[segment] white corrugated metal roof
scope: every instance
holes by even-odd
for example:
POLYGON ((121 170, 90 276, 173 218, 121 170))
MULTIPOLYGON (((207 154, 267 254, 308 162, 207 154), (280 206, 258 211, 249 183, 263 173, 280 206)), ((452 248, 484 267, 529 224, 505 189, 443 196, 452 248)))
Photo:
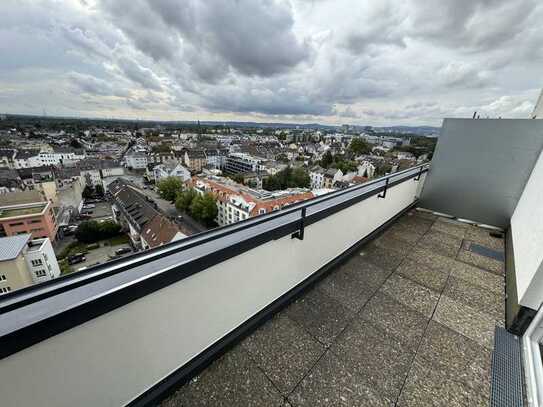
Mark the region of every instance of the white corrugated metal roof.
POLYGON ((0 261, 4 261, 11 260, 17 257, 22 250, 30 239, 32 234, 22 234, 20 235, 0 238, 0 261))

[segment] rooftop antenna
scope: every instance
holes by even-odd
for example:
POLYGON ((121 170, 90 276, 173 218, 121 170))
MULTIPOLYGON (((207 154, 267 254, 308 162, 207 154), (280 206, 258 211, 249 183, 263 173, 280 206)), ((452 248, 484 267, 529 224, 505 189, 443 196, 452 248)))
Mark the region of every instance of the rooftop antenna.
POLYGON ((477 114, 477 113, 478 112, 474 111, 472 119, 475 119, 477 114))
POLYGON ((47 113, 45 108, 43 108, 43 117, 47 117, 47 113))

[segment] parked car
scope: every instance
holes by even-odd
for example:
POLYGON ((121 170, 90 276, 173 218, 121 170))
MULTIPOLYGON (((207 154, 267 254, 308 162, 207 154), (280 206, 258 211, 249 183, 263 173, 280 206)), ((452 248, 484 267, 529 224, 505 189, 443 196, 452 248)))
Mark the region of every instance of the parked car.
POLYGON ((86 258, 84 254, 82 253, 78 253, 68 257, 68 264, 71 265, 81 263, 86 261, 86 258))
POLYGON ((132 252, 132 249, 128 247, 124 247, 124 248, 117 249, 115 252, 116 255, 121 255, 126 254, 132 252))

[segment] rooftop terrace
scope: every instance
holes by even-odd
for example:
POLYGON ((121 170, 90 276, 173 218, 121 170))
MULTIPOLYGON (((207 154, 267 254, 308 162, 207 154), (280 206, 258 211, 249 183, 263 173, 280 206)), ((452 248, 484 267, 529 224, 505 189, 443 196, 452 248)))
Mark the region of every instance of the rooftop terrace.
POLYGON ((494 341, 494 328, 504 324, 504 289, 503 262, 504 240, 490 235, 488 230, 416 210, 412 210, 397 221, 377 239, 364 247, 267 322, 163 402, 162 407, 187 406, 348 406, 358 405, 379 406, 441 406, 446 399, 448 406, 489 406, 491 357, 494 341))
POLYGON ((42 212, 44 207, 45 207, 46 203, 36 205, 35 206, 23 208, 14 208, 0 209, 0 218, 6 218, 25 215, 29 215, 38 214, 42 212))

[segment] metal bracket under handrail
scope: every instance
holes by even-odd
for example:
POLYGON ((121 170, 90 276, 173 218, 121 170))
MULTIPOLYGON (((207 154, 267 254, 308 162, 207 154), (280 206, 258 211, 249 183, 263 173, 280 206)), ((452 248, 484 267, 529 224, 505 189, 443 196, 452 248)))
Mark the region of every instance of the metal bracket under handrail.
POLYGON ((381 193, 376 196, 379 198, 385 198, 386 196, 387 191, 389 183, 389 179, 391 178, 386 178, 384 189, 381 193))
POLYGON ((421 166, 419 170, 419 171, 418 175, 414 178, 414 181, 419 181, 421 178, 423 172, 423 168, 425 168, 421 166))
POLYGON ((291 238, 296 238, 303 241, 304 237, 305 222, 306 214, 306 207, 302 207, 301 210, 300 226, 299 230, 291 235, 291 238))

